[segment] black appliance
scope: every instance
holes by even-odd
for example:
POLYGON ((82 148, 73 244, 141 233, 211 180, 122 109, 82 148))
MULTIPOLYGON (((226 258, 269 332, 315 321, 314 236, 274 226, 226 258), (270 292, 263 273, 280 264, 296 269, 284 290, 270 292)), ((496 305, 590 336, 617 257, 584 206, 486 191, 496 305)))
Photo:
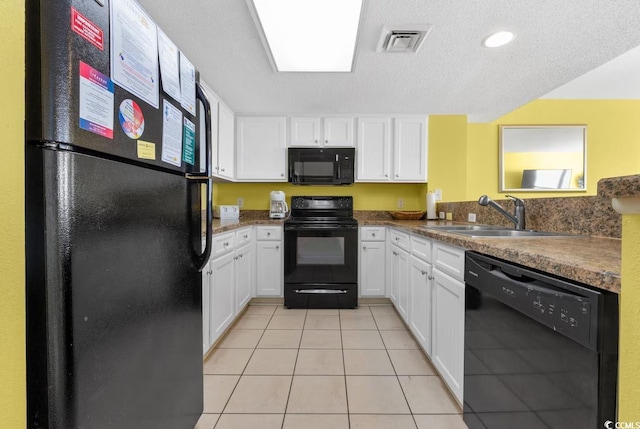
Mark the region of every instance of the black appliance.
POLYGON ((574 427, 589 429, 604 428, 606 420, 616 421, 616 407, 618 344, 618 298, 615 293, 588 287, 473 252, 467 252, 465 272, 466 288, 464 390, 464 421, 470 429, 534 428, 556 429, 574 427))
POLYGON ((285 257, 284 270, 284 305, 289 308, 357 308, 358 291, 357 286, 358 234, 358 223, 353 217, 353 197, 312 196, 293 196, 291 202, 291 218, 284 222, 284 253, 285 257))
POLYGON ((354 183, 355 148, 289 148, 288 153, 289 177, 288 181, 293 184, 300 185, 350 185, 354 183))
MULTIPOLYGON (((158 28, 134 1, 110 0, 35 0, 26 3, 26 297, 27 427, 56 429, 89 428, 152 429, 193 429, 203 409, 201 268, 207 263, 211 247, 211 162, 210 131, 206 133, 206 156, 199 155, 199 121, 203 119, 210 130, 210 107, 199 85, 190 88, 203 105, 205 114, 193 114, 163 90, 167 78, 159 68, 157 47, 139 45, 137 21, 149 32, 158 28), (110 38, 114 35, 111 8, 119 6, 121 34, 138 54, 126 67, 141 67, 143 51, 151 50, 150 62, 158 68, 146 70, 163 79, 147 82, 151 89, 158 82, 157 107, 128 91, 112 79, 110 38), (206 247, 202 252, 201 223, 201 184, 206 184, 206 247), (162 160, 169 152, 168 135, 172 135, 172 164, 162 160), (164 129, 169 110, 173 111, 173 130, 164 129), (206 159, 205 174, 200 173, 200 158, 206 159)), ((119 51, 118 61, 131 61, 130 51, 119 51)))

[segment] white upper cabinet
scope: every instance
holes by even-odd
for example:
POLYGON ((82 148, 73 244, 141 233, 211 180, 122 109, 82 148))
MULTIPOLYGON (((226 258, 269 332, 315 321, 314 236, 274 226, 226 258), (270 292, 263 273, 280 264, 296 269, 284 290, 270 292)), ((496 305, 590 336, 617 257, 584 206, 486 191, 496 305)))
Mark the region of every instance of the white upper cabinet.
POLYGON ((417 118, 396 118, 394 130, 394 181, 420 182, 425 182, 427 179, 426 162, 427 154, 427 120, 423 117, 417 118))
POLYGON ((287 181, 286 172, 286 117, 244 116, 238 116, 236 123, 237 163, 237 172, 236 176, 238 180, 263 181, 283 182, 287 181))
POLYGON ((325 146, 338 146, 336 147, 354 146, 353 131, 353 118, 349 117, 336 117, 334 118, 324 118, 324 125, 323 129, 324 133, 323 137, 325 146))
MULTIPOLYGON (((229 179, 234 179, 234 167, 235 163, 234 154, 234 114, 224 103, 220 102, 218 109, 218 138, 217 159, 214 159, 214 174, 222 178, 229 179)), ((217 156, 214 151, 213 156, 217 156)))
POLYGON ((423 183, 427 181, 427 116, 413 116, 392 118, 386 117, 364 117, 358 118, 357 141, 357 182, 419 182, 423 183))
POLYGON ((382 182, 391 180, 391 122, 390 118, 358 118, 357 147, 357 152, 356 156, 357 164, 357 181, 365 181, 382 182))
POLYGON ((290 134, 289 143, 289 147, 350 147, 354 146, 353 131, 353 117, 291 117, 289 120, 289 130, 290 134))
POLYGON ((321 119, 317 117, 292 117, 290 120, 290 139, 289 146, 302 146, 317 147, 321 146, 321 137, 320 135, 321 119))

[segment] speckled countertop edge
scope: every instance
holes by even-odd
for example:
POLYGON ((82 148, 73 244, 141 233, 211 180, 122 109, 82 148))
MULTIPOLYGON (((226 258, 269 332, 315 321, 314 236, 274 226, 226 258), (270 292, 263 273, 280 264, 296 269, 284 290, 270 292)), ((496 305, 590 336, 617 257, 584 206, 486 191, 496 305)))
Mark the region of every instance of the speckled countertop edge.
POLYGON ((598 195, 605 198, 629 198, 640 197, 640 175, 631 175, 629 176, 625 176, 601 179, 598 183, 598 195))
MULTIPOLYGON (((582 236, 533 237, 519 238, 473 238, 426 228, 426 226, 449 224, 464 224, 459 222, 433 221, 408 221, 373 219, 366 220, 360 219, 359 226, 388 226, 398 228, 448 244, 464 248, 536 269, 598 288, 620 293, 621 277, 621 239, 582 236)), ((285 220, 257 219, 225 220, 214 219, 213 233, 217 234, 253 225, 282 225, 285 220)))

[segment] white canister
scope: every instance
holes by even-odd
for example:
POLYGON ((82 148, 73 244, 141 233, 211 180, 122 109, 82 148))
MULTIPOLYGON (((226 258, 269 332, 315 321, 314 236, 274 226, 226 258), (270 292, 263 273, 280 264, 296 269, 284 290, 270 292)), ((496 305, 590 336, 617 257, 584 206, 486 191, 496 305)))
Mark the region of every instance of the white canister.
POLYGON ((434 220, 437 219, 436 210, 436 198, 435 193, 431 192, 427 192, 426 197, 427 214, 426 218, 430 220, 434 220))

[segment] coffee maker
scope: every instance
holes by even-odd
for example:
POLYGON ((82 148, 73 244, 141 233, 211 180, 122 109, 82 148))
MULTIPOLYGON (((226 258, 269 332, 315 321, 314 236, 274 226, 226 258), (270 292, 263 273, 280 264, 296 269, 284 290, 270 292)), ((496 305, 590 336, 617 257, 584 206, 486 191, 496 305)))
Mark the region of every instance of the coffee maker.
POLYGON ((281 219, 286 217, 288 211, 288 207, 285 198, 285 193, 282 191, 272 191, 270 194, 270 218, 281 219))

